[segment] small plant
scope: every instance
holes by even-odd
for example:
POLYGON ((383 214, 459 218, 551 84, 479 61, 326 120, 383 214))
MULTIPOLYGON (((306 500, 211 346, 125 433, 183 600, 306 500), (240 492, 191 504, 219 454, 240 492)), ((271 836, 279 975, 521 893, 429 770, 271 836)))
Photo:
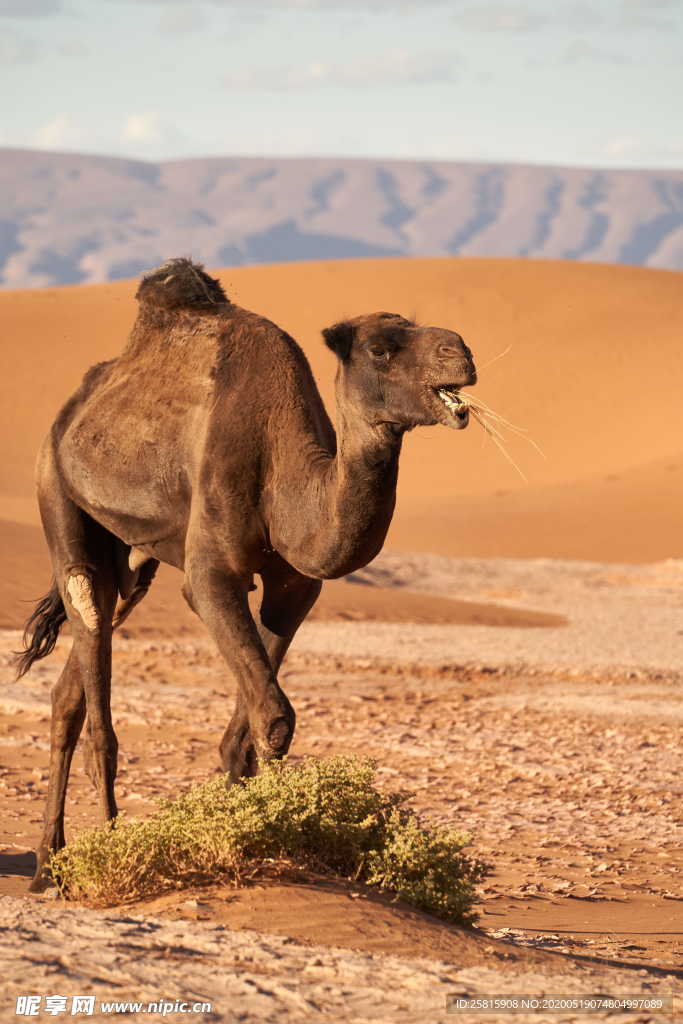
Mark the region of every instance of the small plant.
POLYGON ((84 831, 75 841, 53 856, 49 866, 62 895, 107 904, 148 897, 182 886, 250 877, 276 862, 363 881, 449 921, 469 924, 474 921, 475 885, 485 874, 486 865, 462 852, 469 838, 452 830, 429 831, 405 805, 406 793, 384 794, 375 787, 375 762, 351 757, 308 759, 293 768, 285 761, 266 764, 258 775, 228 789, 222 775, 195 787, 174 801, 160 801, 158 810, 146 821, 126 820, 122 815, 115 823, 84 831))

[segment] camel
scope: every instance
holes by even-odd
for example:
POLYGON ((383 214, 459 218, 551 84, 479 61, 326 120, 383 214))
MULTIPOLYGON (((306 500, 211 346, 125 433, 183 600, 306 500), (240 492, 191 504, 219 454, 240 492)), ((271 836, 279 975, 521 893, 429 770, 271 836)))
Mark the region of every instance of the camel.
POLYGON ((97 790, 102 820, 116 818, 117 742, 110 709, 112 633, 147 593, 160 561, 183 572, 182 594, 207 628, 237 682, 237 702, 218 750, 230 784, 257 773, 259 762, 286 755, 294 733, 295 713, 276 676, 293 637, 318 597, 324 580, 341 577, 369 563, 381 550, 394 511, 399 457, 404 433, 414 427, 441 424, 459 430, 468 424, 468 409, 458 390, 477 381, 471 353, 457 332, 421 326, 397 314, 381 312, 345 320, 323 331, 324 341, 337 356, 337 430, 331 424, 304 353, 290 336, 270 321, 231 302, 218 281, 187 259, 173 259, 143 277, 137 292, 138 316, 121 356, 93 366, 58 415, 38 454, 37 497, 54 571, 53 586, 28 619, 18 674, 53 650, 61 625, 68 619, 74 642, 52 694, 51 750, 47 802, 32 892, 49 884, 49 856, 64 845, 64 805, 71 760, 87 714, 86 768, 97 790), (258 624, 251 615, 248 598, 257 574, 263 583, 258 624))

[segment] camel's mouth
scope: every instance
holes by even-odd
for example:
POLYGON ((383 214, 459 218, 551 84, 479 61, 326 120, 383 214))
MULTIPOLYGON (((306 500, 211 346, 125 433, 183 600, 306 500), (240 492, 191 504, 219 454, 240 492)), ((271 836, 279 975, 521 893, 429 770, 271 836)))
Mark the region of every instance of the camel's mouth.
POLYGON ((440 406, 446 413, 447 419, 441 421, 456 429, 464 429, 469 421, 469 406, 459 393, 458 385, 443 385, 432 388, 439 401, 440 406))

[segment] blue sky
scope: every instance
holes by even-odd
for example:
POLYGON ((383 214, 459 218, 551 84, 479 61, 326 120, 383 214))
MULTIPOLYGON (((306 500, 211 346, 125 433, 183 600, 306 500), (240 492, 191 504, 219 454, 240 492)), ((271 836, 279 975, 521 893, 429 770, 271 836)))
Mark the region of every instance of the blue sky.
POLYGON ((214 155, 326 155, 510 161, 577 165, 683 167, 683 0, 522 0, 516 3, 481 0, 344 0, 248 0, 0 0, 0 145, 100 153, 154 159, 214 155))

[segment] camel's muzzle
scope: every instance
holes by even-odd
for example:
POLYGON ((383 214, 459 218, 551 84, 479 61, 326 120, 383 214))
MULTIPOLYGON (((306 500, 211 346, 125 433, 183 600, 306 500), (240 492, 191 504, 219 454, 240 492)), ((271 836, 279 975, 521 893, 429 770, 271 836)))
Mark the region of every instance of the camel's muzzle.
POLYGON ((469 423, 469 407, 460 394, 458 387, 451 385, 436 387, 432 388, 448 418, 445 422, 454 429, 464 429, 469 423))

